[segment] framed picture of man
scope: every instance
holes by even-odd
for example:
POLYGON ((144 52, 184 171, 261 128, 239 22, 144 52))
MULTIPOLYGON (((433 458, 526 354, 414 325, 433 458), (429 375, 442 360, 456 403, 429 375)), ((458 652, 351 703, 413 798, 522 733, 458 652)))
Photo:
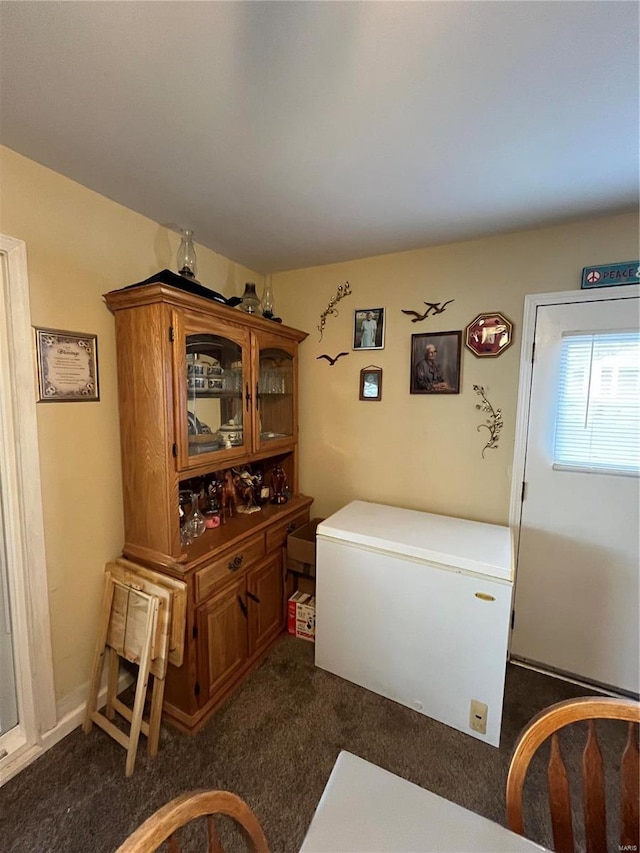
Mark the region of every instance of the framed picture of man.
POLYGON ((371 309, 357 309, 354 313, 354 330, 353 349, 384 349, 384 308, 373 308, 371 309))
POLYGON ((410 394, 459 394, 460 388, 462 330, 412 335, 410 394))

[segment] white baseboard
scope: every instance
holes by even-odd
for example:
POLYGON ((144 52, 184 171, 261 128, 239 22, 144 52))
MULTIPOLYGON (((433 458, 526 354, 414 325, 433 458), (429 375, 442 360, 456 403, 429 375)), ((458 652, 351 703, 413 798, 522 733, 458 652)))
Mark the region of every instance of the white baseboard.
MULTIPOLYGON (((36 744, 28 745, 24 743, 0 761, 0 787, 27 767, 48 750, 69 734, 83 722, 89 685, 88 681, 83 685, 56 703, 56 709, 58 722, 53 728, 41 735, 36 744)), ((118 694, 126 689, 133 681, 132 675, 128 672, 121 672, 118 683, 118 694)), ((98 708, 103 707, 106 703, 106 684, 101 689, 98 696, 98 708)))
POLYGON ((509 662, 516 666, 540 673, 578 686, 593 692, 608 696, 624 699, 631 699, 638 701, 640 697, 636 694, 631 692, 626 692, 616 687, 609 685, 582 679, 570 673, 552 668, 524 658, 511 657, 509 662))
POLYGON ((41 756, 44 751, 40 745, 28 746, 25 743, 0 761, 0 787, 11 779, 41 756))

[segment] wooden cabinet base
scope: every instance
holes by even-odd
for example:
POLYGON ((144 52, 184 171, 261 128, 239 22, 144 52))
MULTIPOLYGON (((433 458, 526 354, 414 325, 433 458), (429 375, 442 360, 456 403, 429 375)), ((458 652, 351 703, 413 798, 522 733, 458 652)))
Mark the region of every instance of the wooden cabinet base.
POLYGON ((186 582, 187 592, 183 663, 180 667, 168 666, 163 707, 165 719, 184 732, 194 733, 204 726, 212 714, 262 661, 286 626, 286 572, 285 547, 288 534, 308 521, 311 498, 299 495, 280 507, 267 509, 240 522, 243 527, 234 531, 232 522, 228 523, 222 533, 228 538, 183 567, 155 567, 162 573, 178 574, 186 582))
MULTIPOLYGON (((194 735, 202 729, 209 721, 214 712, 238 689, 245 679, 249 675, 261 665, 269 652, 285 632, 281 631, 275 635, 249 659, 242 669, 237 675, 219 690, 213 698, 194 714, 190 716, 166 701, 163 706, 163 720, 183 732, 194 735)), ((169 667, 169 676, 173 668, 169 667)))

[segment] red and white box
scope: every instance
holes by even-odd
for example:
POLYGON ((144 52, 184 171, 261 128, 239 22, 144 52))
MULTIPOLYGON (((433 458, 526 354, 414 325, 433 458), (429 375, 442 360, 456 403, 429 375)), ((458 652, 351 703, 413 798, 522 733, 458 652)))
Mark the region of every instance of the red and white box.
POLYGON ((289 633, 308 641, 315 642, 315 597, 307 593, 297 591, 288 600, 287 628, 289 633))

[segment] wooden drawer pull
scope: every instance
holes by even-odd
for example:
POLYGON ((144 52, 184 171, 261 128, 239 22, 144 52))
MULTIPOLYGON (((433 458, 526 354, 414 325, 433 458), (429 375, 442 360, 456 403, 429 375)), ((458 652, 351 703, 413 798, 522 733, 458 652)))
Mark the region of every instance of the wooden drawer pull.
POLYGON ((293 521, 288 524, 286 529, 288 534, 292 533, 296 529, 297 525, 295 521, 293 521))
POLYGON ((260 603, 260 599, 254 594, 248 591, 247 592, 247 597, 253 601, 259 604, 260 603))
POLYGON ((232 561, 229 562, 228 567, 230 571, 236 571, 242 565, 244 558, 243 554, 235 557, 232 561))

